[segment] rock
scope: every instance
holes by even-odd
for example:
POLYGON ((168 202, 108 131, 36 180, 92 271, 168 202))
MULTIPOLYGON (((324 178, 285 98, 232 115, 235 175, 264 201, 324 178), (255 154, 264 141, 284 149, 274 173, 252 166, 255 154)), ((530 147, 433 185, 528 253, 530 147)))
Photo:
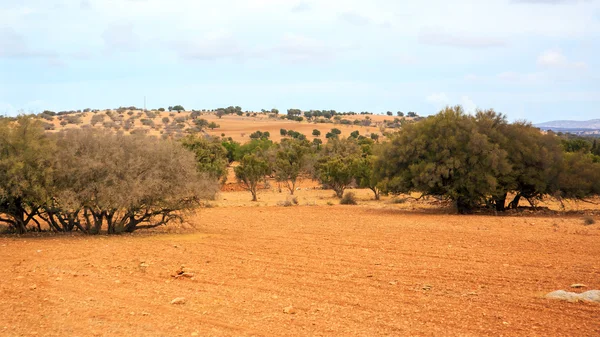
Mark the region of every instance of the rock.
POLYGON ((397 285, 397 281, 390 281, 389 284, 392 285, 397 285))
POLYGON ((199 333, 197 332, 193 332, 192 331, 191 336, 199 336, 199 333))
POLYGON ((572 283, 571 288, 583 288, 587 287, 586 285, 577 283, 578 284, 573 284, 572 283))
POLYGON ((182 278, 180 277, 188 278, 192 278, 196 275, 194 273, 184 272, 183 273, 175 275, 175 278, 182 278))
POLYGON ((283 312, 286 314, 295 314, 296 312, 295 308, 293 306, 290 306, 283 308, 283 312))
POLYGON ((427 284, 423 286, 422 289, 423 290, 427 291, 432 289, 432 286, 431 285, 427 285, 427 284))
POLYGON ((31 285, 30 288, 31 290, 35 290, 37 287, 37 285, 35 284, 31 285))
POLYGON ((590 301, 600 303, 600 290, 591 290, 580 294, 580 296, 581 300, 586 301, 590 301))
POLYGON ((595 302, 600 303, 600 290, 591 290, 583 293, 579 293, 569 292, 562 290, 558 290, 547 294, 544 296, 549 299, 553 299, 562 300, 570 302, 576 302, 580 301, 595 302))
POLYGON ((183 297, 179 297, 174 299, 170 302, 172 305, 181 305, 186 303, 186 299, 183 297))

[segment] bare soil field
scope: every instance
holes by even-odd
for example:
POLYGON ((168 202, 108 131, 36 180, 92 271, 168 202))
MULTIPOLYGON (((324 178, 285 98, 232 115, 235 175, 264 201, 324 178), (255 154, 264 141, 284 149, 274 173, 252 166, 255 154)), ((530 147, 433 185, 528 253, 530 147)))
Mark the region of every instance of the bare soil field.
MULTIPOLYGON (((570 303, 544 299, 543 294, 560 289, 571 290, 570 284, 583 283, 590 289, 600 289, 600 225, 584 226, 580 216, 459 216, 426 209, 411 210, 411 206, 381 203, 377 206, 367 203, 368 193, 360 194, 361 206, 300 205, 291 207, 247 206, 241 201, 242 195, 249 199, 249 192, 222 193, 221 199, 240 200, 238 206, 216 205, 201 210, 183 227, 168 227, 158 231, 111 237, 102 236, 92 237, 50 235, 0 238, 0 335, 5 336, 334 336, 418 335, 431 336, 519 336, 600 335, 600 304, 570 303), (184 304, 170 304, 175 298, 185 298, 184 304), (183 268, 189 277, 174 277, 183 268)), ((299 197, 325 201, 328 196, 306 191, 299 191, 299 197)), ((268 205, 282 197, 264 192, 258 196, 268 205)))

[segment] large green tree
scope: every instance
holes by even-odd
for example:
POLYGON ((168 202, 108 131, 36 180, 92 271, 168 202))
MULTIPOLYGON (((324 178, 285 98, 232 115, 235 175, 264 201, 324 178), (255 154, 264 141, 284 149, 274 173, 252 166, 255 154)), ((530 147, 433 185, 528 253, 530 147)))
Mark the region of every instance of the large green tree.
POLYGON ((439 195, 454 201, 460 213, 470 212, 498 192, 499 186, 498 176, 508 174, 511 168, 507 152, 498 145, 490 141, 488 136, 480 132, 475 119, 465 113, 461 106, 446 108, 438 114, 417 123, 407 125, 385 146, 377 161, 376 168, 379 176, 385 183, 387 192, 397 193, 420 192, 425 195, 439 195))

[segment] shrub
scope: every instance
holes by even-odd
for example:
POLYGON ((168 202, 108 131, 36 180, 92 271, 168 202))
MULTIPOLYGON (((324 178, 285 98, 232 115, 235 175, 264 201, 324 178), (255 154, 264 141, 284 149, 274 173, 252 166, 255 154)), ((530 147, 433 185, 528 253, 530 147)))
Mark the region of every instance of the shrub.
POLYGON ((584 224, 585 225, 587 226, 595 224, 595 220, 594 218, 590 216, 587 216, 583 218, 584 224))
POLYGON ((357 200, 356 202, 355 194, 352 192, 348 192, 344 194, 340 201, 340 204, 345 205, 357 205, 357 200))

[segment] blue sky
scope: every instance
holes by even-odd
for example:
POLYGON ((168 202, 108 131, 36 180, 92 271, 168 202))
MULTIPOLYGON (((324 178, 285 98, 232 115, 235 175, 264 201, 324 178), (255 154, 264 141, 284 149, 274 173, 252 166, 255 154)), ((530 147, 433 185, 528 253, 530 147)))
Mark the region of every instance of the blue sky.
POLYGON ((32 112, 142 105, 145 95, 149 109, 181 104, 188 109, 215 108, 237 104, 248 110, 267 108, 334 109, 341 111, 415 111, 422 115, 433 114, 446 105, 462 104, 469 112, 479 108, 493 108, 508 115, 510 120, 524 119, 535 122, 562 119, 586 120, 600 117, 600 0, 433 0, 411 1, 383 0, 219 0, 1 0, 0 5, 0 113, 32 112))

